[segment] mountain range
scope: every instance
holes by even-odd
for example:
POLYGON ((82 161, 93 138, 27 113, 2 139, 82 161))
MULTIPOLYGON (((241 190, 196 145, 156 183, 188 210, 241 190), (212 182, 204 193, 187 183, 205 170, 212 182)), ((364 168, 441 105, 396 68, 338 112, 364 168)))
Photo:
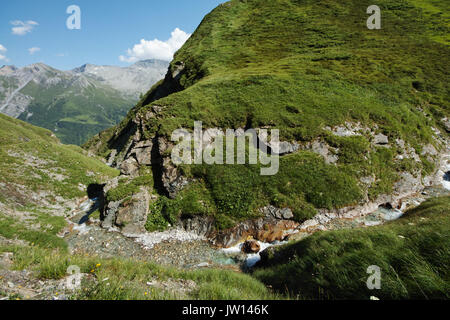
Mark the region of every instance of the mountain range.
POLYGON ((3 66, 0 70, 0 112, 9 116, 23 120, 35 125, 52 130, 64 143, 75 144, 81 144, 96 133, 118 123, 146 90, 159 80, 163 78, 167 70, 168 62, 157 60, 145 60, 136 63, 128 67, 102 66, 87 64, 69 71, 61 71, 42 63, 37 63, 21 68, 13 66, 3 66))

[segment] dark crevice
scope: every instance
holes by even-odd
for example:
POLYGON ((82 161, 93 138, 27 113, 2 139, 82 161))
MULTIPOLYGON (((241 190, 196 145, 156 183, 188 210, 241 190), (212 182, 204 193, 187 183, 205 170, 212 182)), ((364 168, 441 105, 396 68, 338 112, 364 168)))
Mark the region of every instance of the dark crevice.
POLYGON ((168 197, 170 195, 166 189, 163 184, 163 160, 159 152, 159 136, 160 135, 156 134, 152 141, 153 143, 151 151, 151 163, 152 163, 151 167, 153 175, 154 187, 158 194, 163 195, 168 197))
POLYGON ((450 171, 447 171, 444 175, 443 177, 444 181, 450 182, 450 171))
POLYGON ((380 204, 379 208, 383 208, 385 209, 392 210, 393 208, 392 204, 390 203, 386 203, 381 205, 380 204))

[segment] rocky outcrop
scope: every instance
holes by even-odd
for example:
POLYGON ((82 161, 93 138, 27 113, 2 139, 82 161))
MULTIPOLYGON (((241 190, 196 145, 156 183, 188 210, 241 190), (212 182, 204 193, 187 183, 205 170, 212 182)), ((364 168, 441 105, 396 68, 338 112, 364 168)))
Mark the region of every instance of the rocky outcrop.
POLYGON ((242 252, 248 254, 254 253, 258 253, 260 251, 261 247, 259 243, 257 241, 253 240, 248 240, 242 244, 242 252))
POLYGON ((179 228, 181 228, 188 232, 192 232, 195 233, 201 237, 205 237, 206 238, 212 236, 215 231, 215 221, 213 217, 209 216, 203 217, 205 216, 194 216, 196 217, 181 219, 179 220, 177 226, 179 228))
POLYGON ((389 140, 387 136, 381 133, 375 135, 373 141, 374 144, 377 145, 387 145, 389 144, 389 140))
POLYGON ((271 243, 275 241, 283 241, 288 236, 290 231, 295 229, 300 225, 296 222, 291 220, 277 220, 269 218, 261 218, 259 219, 246 221, 239 224, 233 228, 217 232, 210 239, 211 243, 217 247, 226 248, 233 246, 249 238, 253 238, 259 241, 264 242, 271 243))
POLYGON ((330 147, 328 144, 322 141, 317 140, 313 142, 312 142, 310 147, 312 152, 313 152, 322 156, 327 164, 332 164, 336 163, 339 159, 338 153, 339 149, 330 147))
POLYGON ((118 208, 116 214, 115 225, 119 227, 124 234, 137 234, 145 232, 145 225, 147 220, 147 216, 149 212, 150 197, 146 189, 141 188, 140 192, 132 196, 131 199, 123 201, 118 208))
POLYGON ((270 205, 260 209, 260 212, 264 214, 264 216, 268 218, 283 219, 288 220, 294 218, 294 216, 291 209, 290 208, 286 208, 280 209, 275 207, 271 205, 270 205))
POLYGON ((441 122, 448 134, 449 132, 450 134, 450 118, 449 120, 446 116, 445 118, 441 119, 441 122))
MULTIPOLYGON (((108 229, 118 227, 124 234, 136 234, 145 232, 145 226, 149 212, 150 202, 152 199, 150 193, 145 187, 141 187, 138 193, 136 193, 127 198, 116 201, 112 201, 106 202, 104 206, 101 210, 101 227, 108 229)), ((116 188, 118 185, 118 180, 124 176, 122 176, 112 180, 105 186, 104 191, 105 195, 110 190, 116 188)))

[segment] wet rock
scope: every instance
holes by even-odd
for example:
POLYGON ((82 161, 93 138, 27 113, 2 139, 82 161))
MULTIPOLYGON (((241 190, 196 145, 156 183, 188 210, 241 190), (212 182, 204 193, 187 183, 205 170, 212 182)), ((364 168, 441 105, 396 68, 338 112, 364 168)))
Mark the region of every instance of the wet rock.
POLYGON ((297 228, 300 225, 296 222, 291 220, 280 220, 272 218, 262 218, 243 222, 232 228, 217 232, 212 236, 210 240, 215 246, 227 248, 235 245, 249 238, 249 237, 257 240, 263 242, 271 243, 275 241, 283 241, 288 236, 290 232, 297 228))
POLYGON ((249 254, 254 253, 258 253, 260 250, 260 245, 257 241, 253 240, 249 240, 245 242, 244 243, 242 247, 242 252, 249 254))

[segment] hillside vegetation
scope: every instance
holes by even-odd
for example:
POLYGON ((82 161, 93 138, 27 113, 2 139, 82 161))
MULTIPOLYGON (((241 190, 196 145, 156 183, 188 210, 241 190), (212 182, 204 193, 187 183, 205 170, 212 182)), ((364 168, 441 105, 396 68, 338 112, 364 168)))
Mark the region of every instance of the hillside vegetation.
POLYGON ((281 292, 288 292, 306 299, 368 299, 371 295, 383 299, 450 299, 450 270, 447 262, 450 258, 450 197, 431 199, 418 207, 409 211, 400 219, 382 226, 360 229, 319 232, 304 240, 286 245, 270 252, 264 260, 254 272, 253 276, 281 292), (370 275, 366 272, 368 267, 374 265, 381 268, 381 288, 377 290, 369 290, 366 285, 366 281, 370 275))
MULTIPOLYGON (((381 0, 376 4, 382 9, 382 30, 367 30, 367 8, 373 2, 356 0, 339 2, 333 0, 315 1, 309 0, 241 1, 235 0, 224 3, 207 15, 192 36, 176 54, 165 80, 155 85, 119 125, 98 135, 84 146, 106 157, 115 149, 119 152, 117 163, 127 156, 138 123, 141 131, 134 138, 141 141, 162 137, 169 139, 172 131, 180 127, 192 129, 195 121, 203 121, 203 128, 276 128, 280 130, 281 140, 298 142, 304 150, 282 157, 279 174, 260 178, 258 165, 217 165, 181 166, 178 173, 194 180, 167 208, 166 217, 177 215, 207 214, 216 216, 219 227, 228 227, 257 213, 256 209, 269 203, 281 207, 291 207, 298 222, 312 217, 318 208, 338 208, 376 199, 380 195, 393 193, 400 172, 408 172, 417 177, 433 173, 436 157, 423 155, 424 146, 431 144, 439 151, 442 147, 434 138, 433 128, 438 128, 446 135, 441 119, 449 115, 449 49, 449 16, 444 1, 381 0), (332 147, 339 159, 336 164, 327 164, 322 156, 312 153, 308 146, 311 141, 321 141, 332 147), (326 129, 350 123, 368 129, 358 136, 338 137, 326 129), (381 133, 389 138, 389 146, 374 146, 374 135, 381 133), (194 207, 183 205, 183 197, 188 195, 195 202, 207 205, 194 207), (399 157, 406 149, 415 151, 417 158, 399 157), (359 183, 365 176, 373 180, 367 187, 359 183)), ((161 172, 160 163, 153 163, 153 173, 161 172)), ((155 174, 155 185, 161 184, 159 174, 155 174)))
POLYGON ((66 240, 57 235, 67 224, 65 217, 72 210, 70 202, 86 196, 86 186, 92 183, 101 183, 118 175, 117 170, 110 168, 97 159, 88 157, 85 151, 78 147, 62 145, 50 131, 32 125, 0 114, 0 258, 4 252, 13 254, 13 265, 7 269, 0 261, 0 298, 19 299, 31 299, 24 294, 3 292, 2 288, 9 288, 5 278, 17 271, 27 270, 20 276, 20 285, 10 290, 36 293, 36 288, 31 289, 31 282, 40 282, 38 291, 51 296, 37 296, 48 299, 65 293, 54 288, 48 289, 47 284, 57 280, 66 283, 67 269, 70 265, 78 265, 83 273, 89 277, 79 290, 65 292, 67 298, 87 300, 168 299, 277 299, 282 297, 271 293, 262 283, 248 275, 241 274, 230 270, 201 270, 187 271, 143 261, 122 258, 106 259, 95 256, 75 255, 70 254, 66 240), (148 286, 149 281, 169 285, 169 287, 148 286), (185 284, 187 291, 180 291, 178 287, 185 284))
POLYGON ((45 193, 43 200, 54 202, 57 196, 67 199, 73 199, 87 195, 85 189, 80 189, 79 183, 86 187, 90 184, 100 182, 117 175, 117 170, 108 167, 98 159, 87 156, 86 152, 78 146, 62 145, 52 132, 0 114, 0 176, 1 200, 25 206, 33 203, 33 197, 30 197, 30 193, 45 193))

